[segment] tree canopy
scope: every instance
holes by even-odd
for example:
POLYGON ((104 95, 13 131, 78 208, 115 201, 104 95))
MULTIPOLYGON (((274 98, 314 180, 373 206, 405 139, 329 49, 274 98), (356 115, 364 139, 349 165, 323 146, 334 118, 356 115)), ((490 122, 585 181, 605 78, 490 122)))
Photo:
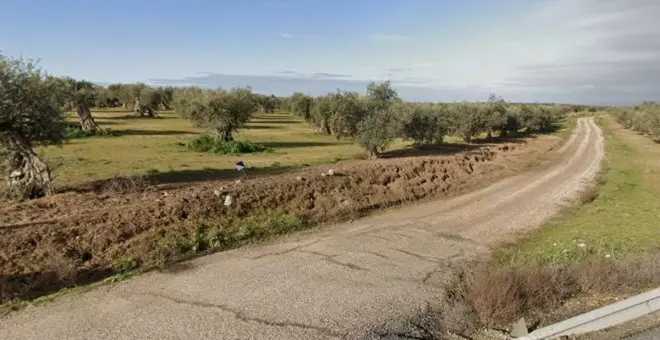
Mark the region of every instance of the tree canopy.
POLYGON ((257 103, 252 91, 248 88, 236 88, 229 90, 204 90, 192 88, 181 93, 177 100, 177 110, 182 116, 191 120, 195 126, 213 129, 217 134, 217 138, 221 141, 229 141, 233 140, 233 132, 244 126, 248 121, 253 113, 257 108, 257 103))

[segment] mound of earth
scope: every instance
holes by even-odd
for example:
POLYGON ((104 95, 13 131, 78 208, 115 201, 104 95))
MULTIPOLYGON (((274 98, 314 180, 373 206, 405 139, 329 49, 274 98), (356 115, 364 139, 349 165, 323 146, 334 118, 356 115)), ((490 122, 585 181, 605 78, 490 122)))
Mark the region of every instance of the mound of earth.
MULTIPOLYGON (((0 300, 5 301, 15 298, 34 298, 66 287, 102 279, 131 266, 152 267, 163 253, 175 251, 180 239, 191 240, 209 231, 201 227, 212 225, 214 232, 239 224, 253 216, 263 216, 276 212, 297 217, 311 224, 323 223, 349 219, 373 210, 419 200, 452 196, 515 173, 536 162, 546 153, 560 144, 560 138, 551 136, 540 136, 495 144, 485 144, 472 150, 452 155, 404 157, 377 160, 350 162, 340 165, 315 167, 282 175, 245 180, 208 182, 174 189, 156 185, 150 186, 139 192, 67 192, 31 201, 4 204, 0 209, 0 300), (230 206, 224 205, 227 194, 234 200, 230 206)), ((210 250, 221 250, 236 245, 215 243, 210 250)))

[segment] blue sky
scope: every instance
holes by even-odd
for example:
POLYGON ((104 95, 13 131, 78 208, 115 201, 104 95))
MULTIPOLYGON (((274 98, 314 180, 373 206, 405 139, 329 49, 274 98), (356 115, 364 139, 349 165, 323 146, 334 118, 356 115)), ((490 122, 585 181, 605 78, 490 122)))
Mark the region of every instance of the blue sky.
POLYGON ((284 95, 297 91, 319 94, 338 89, 362 90, 367 81, 391 79, 404 97, 413 100, 445 101, 484 99, 492 91, 508 99, 529 101, 622 102, 657 99, 660 43, 649 43, 660 40, 660 27, 655 19, 660 13, 660 4, 653 0, 346 0, 324 1, 280 0, 208 1, 83 1, 7 0, 0 15, 0 49, 7 55, 40 58, 42 67, 51 73, 77 77, 103 83, 140 81, 155 84, 186 84, 218 87, 253 85, 254 90, 284 95))

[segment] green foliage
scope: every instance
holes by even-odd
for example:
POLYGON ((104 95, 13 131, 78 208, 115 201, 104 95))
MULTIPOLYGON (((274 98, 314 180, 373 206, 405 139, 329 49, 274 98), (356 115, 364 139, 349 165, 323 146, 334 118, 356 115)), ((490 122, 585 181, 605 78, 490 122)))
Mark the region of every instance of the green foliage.
POLYGON ((309 117, 309 122, 318 128, 320 133, 331 134, 330 125, 330 120, 332 113, 331 111, 332 99, 330 95, 326 96, 318 97, 313 100, 309 117))
POLYGON ((47 81, 45 76, 35 63, 19 59, 11 59, 0 55, 0 143, 8 148, 9 138, 17 137, 24 141, 28 147, 34 144, 59 144, 64 140, 65 125, 64 118, 60 109, 59 96, 60 92, 56 83, 47 81))
POLYGON ((486 131, 488 120, 488 114, 487 107, 479 103, 474 103, 465 102, 456 104, 450 106, 449 115, 451 123, 452 134, 453 133, 463 138, 466 142, 471 143, 474 137, 486 131))
POLYGON ((268 96, 259 94, 255 94, 255 97, 259 110, 265 113, 273 113, 278 106, 280 105, 279 100, 278 98, 273 95, 268 96))
POLYGON ((353 137, 357 135, 359 123, 367 114, 367 108, 365 100, 356 92, 338 92, 330 95, 330 109, 331 115, 329 121, 331 134, 337 137, 353 137))
POLYGON ((625 108, 613 109, 612 112, 617 121, 626 128, 634 130, 646 135, 655 141, 660 142, 660 105, 653 103, 645 103, 634 108, 625 108))
POLYGON ((391 81, 386 81, 379 84, 372 82, 367 86, 367 98, 372 106, 371 110, 387 110, 390 106, 392 104, 396 102, 402 102, 396 90, 391 87, 391 81))
POLYGON ((387 149, 391 141, 395 138, 397 133, 395 121, 393 114, 390 110, 380 110, 373 112, 360 121, 358 128, 357 135, 355 139, 358 144, 365 149, 370 157, 379 157, 381 152, 387 149))
POLYGON ((302 118, 309 123, 311 120, 311 111, 313 100, 313 98, 302 93, 296 91, 291 97, 289 101, 289 108, 292 114, 302 118))
POLYGON ((249 120, 252 114, 256 110, 257 104, 254 96, 249 88, 237 88, 230 90, 203 90, 196 88, 190 88, 181 92, 177 97, 177 106, 176 108, 180 115, 191 120, 196 127, 202 127, 215 130, 220 140, 225 141, 229 141, 233 140, 233 132, 244 126, 249 120))
POLYGON ((401 133, 403 138, 411 140, 417 146, 425 144, 438 144, 443 142, 444 138, 449 133, 449 118, 445 107, 437 104, 397 104, 392 108, 400 116, 402 129, 401 133))
POLYGON ((249 153, 270 152, 272 149, 262 144, 256 143, 249 141, 238 141, 234 140, 230 141, 222 141, 208 135, 203 135, 188 142, 185 146, 190 150, 198 152, 211 152, 219 154, 240 154, 249 153))
POLYGON ((498 98, 495 94, 491 94, 485 107, 486 113, 486 117, 485 121, 486 125, 486 129, 490 137, 493 131, 498 131, 501 136, 506 135, 511 123, 510 118, 507 114, 507 104, 502 98, 498 98))

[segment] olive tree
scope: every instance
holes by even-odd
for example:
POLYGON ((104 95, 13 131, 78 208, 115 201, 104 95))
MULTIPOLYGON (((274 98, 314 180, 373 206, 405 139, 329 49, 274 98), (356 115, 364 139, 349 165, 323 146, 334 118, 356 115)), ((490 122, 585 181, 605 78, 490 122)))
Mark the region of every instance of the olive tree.
POLYGON ((157 89, 160 94, 161 105, 163 106, 165 110, 170 110, 172 106, 175 88, 170 86, 166 87, 161 87, 157 89))
POLYGON ((279 103, 278 102, 278 98, 273 95, 268 96, 259 94, 260 95, 255 95, 258 104, 259 110, 265 113, 273 113, 277 107, 279 103))
POLYGON ((157 117, 157 112, 163 102, 163 93, 159 89, 155 89, 147 87, 145 87, 140 91, 140 95, 136 101, 136 114, 142 117, 146 116, 151 117, 157 117))
POLYGON ((497 97, 495 94, 491 94, 485 108, 485 122, 487 134, 487 139, 492 139, 492 135, 494 131, 498 131, 501 137, 502 136, 506 135, 508 125, 507 122, 507 104, 501 97, 497 97))
POLYGON ((319 133, 330 135, 331 134, 330 125, 332 99, 330 95, 326 96, 318 97, 313 99, 309 116, 310 123, 317 127, 319 133))
POLYGON ((141 109, 141 102, 140 100, 143 93, 146 88, 146 85, 141 83, 129 84, 126 90, 128 94, 134 101, 133 109, 136 115, 142 116, 141 109))
POLYGON ((292 114, 300 117, 309 122, 311 118, 311 110, 312 106, 313 98, 302 93, 296 91, 291 97, 289 101, 289 108, 292 114))
POLYGON ((330 95, 330 106, 331 116, 329 121, 331 133, 337 138, 344 137, 353 137, 357 135, 359 123, 367 115, 367 107, 366 102, 357 92, 339 92, 330 95))
POLYGON ((212 129, 216 132, 218 141, 224 142, 233 140, 233 132, 244 126, 249 120, 252 114, 257 108, 257 104, 251 89, 247 88, 237 88, 230 90, 204 90, 193 88, 183 91, 177 95, 176 105, 176 109, 182 116, 191 120, 196 127, 202 127, 212 129))
POLYGON ((464 102, 449 106, 450 110, 451 122, 453 129, 453 133, 460 136, 468 143, 472 143, 473 138, 486 130, 487 120, 487 108, 483 104, 464 102))
POLYGON ((56 94, 60 93, 54 82, 47 81, 43 73, 34 63, 20 59, 13 59, 0 55, 0 147, 3 151, 4 156, 3 165, 8 186, 23 197, 31 198, 43 195, 50 191, 51 176, 49 167, 38 156, 33 149, 33 145, 44 144, 60 144, 64 137, 65 123, 56 94))
POLYGON ((101 130, 101 129, 92 116, 91 107, 95 105, 96 100, 99 95, 97 87, 92 83, 88 81, 65 78, 66 88, 65 92, 70 102, 78 115, 81 125, 82 130, 88 132, 95 133, 101 130))
POLYGON ((449 130, 448 121, 444 107, 437 104, 397 104, 395 110, 399 115, 402 136, 404 138, 412 140, 415 146, 420 146, 426 144, 438 144, 442 143, 449 130))
POLYGON ((379 84, 372 82, 367 86, 366 107, 366 115, 360 122, 358 126, 356 139, 357 143, 363 147, 371 158, 376 158, 380 157, 381 152, 385 150, 390 143, 397 135, 397 122, 395 118, 396 113, 393 110, 393 104, 401 102, 397 92, 392 88, 390 82, 387 81, 379 84))

